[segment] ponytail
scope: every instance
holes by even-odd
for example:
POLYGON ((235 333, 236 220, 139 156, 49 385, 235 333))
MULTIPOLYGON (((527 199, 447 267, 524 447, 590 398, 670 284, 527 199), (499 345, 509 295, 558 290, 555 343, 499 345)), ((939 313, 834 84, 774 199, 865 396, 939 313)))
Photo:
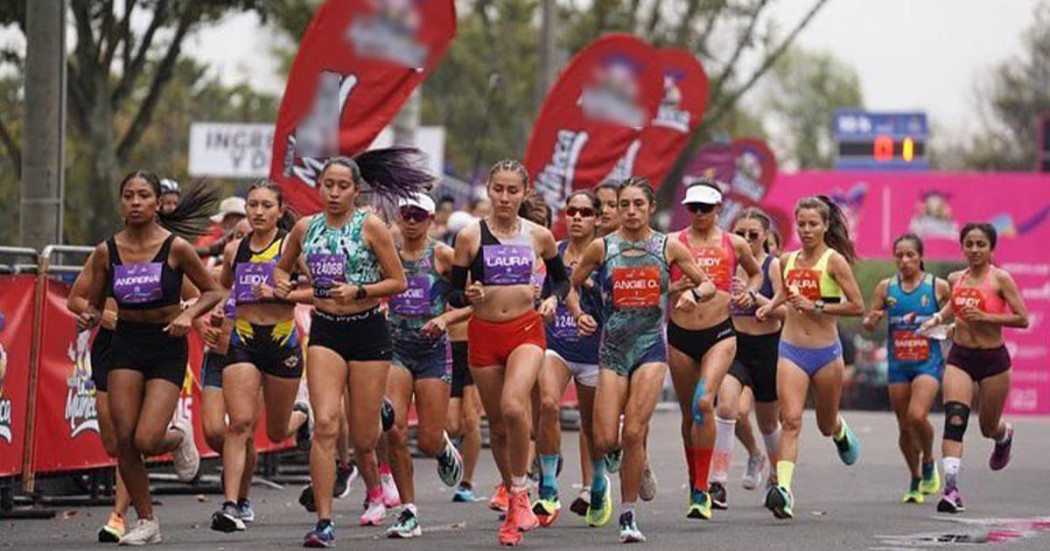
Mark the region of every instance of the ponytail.
POLYGON ((823 239, 828 246, 842 255, 851 266, 856 260, 854 245, 850 237, 847 221, 841 209, 826 194, 802 198, 796 205, 795 211, 796 217, 800 210, 807 209, 816 210, 828 227, 823 239))
POLYGON ((320 174, 321 178, 329 167, 336 164, 350 168, 355 185, 367 184, 377 208, 384 211, 393 211, 400 200, 410 198, 416 194, 426 192, 438 179, 426 170, 424 153, 415 147, 394 146, 389 148, 367 151, 352 157, 341 156, 330 158, 323 166, 320 174))

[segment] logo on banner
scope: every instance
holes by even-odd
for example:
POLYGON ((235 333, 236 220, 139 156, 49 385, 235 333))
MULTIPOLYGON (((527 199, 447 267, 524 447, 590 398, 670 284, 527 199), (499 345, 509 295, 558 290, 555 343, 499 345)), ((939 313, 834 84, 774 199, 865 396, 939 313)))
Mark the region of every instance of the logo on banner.
POLYGON ((686 76, 682 72, 668 69, 664 73, 664 87, 663 98, 660 103, 656 117, 652 120, 652 125, 668 128, 684 133, 688 133, 691 120, 691 113, 681 109, 682 95, 679 83, 686 76))
MULTIPOLYGON (((4 395, 4 385, 6 377, 8 358, 7 353, 1 342, 0 345, 0 439, 8 443, 12 443, 12 431, 11 427, 12 419, 12 401, 4 395)), ((4 328, 6 319, 1 311, 0 314, 0 333, 4 328)))
POLYGON ((536 177, 534 184, 536 189, 552 207, 561 208, 564 195, 571 191, 567 189, 567 183, 571 182, 583 148, 589 139, 587 132, 576 132, 568 130, 559 130, 552 159, 536 177))
POLYGON ((92 372, 89 341, 90 337, 90 331, 83 331, 78 334, 75 344, 70 344, 68 348, 68 356, 72 363, 73 368, 72 373, 67 379, 67 394, 64 418, 69 424, 71 439, 86 431, 99 432, 94 382, 91 380, 92 372))
POLYGON ((420 26, 420 16, 416 8, 417 0, 373 0, 369 2, 375 10, 375 14, 356 18, 346 33, 346 38, 354 45, 356 54, 361 57, 370 57, 386 60, 419 71, 424 70, 428 49, 416 40, 415 36, 420 26))
POLYGON ((356 75, 345 75, 325 70, 320 75, 316 94, 310 111, 296 126, 294 131, 287 138, 288 144, 283 165, 285 176, 293 175, 310 187, 317 187, 317 179, 326 159, 339 154, 339 134, 341 117, 348 98, 358 81, 356 75), (298 157, 300 164, 295 164, 298 157))
POLYGON ((584 87, 578 102, 584 114, 589 118, 639 129, 645 126, 647 121, 646 110, 640 104, 641 89, 638 80, 639 69, 633 61, 620 56, 610 56, 595 69, 591 84, 584 87))

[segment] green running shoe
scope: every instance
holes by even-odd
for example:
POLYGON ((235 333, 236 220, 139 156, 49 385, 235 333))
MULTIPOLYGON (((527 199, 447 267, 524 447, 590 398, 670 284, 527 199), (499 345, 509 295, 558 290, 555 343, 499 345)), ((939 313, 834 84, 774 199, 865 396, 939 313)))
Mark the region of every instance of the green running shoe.
POLYGON ((774 516, 779 519, 789 519, 793 518, 793 496, 789 490, 781 486, 774 486, 769 488, 766 495, 765 504, 766 508, 773 512, 774 516))
POLYGON ((611 491, 611 482, 608 476, 605 476, 604 490, 600 494, 595 492, 592 487, 589 505, 586 514, 586 522, 588 526, 595 527, 601 527, 608 523, 613 513, 613 507, 611 491))
POLYGON ((690 497, 690 504, 687 510, 686 517, 692 519, 710 520, 711 516, 712 501, 708 492, 702 490, 692 489, 690 497))

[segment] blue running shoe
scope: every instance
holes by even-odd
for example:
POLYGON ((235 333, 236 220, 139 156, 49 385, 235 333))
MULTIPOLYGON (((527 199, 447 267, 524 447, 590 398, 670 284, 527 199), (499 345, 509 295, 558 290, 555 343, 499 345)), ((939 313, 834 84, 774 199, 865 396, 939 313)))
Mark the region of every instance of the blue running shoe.
POLYGON ((845 433, 842 439, 833 439, 839 456, 842 462, 848 466, 855 464, 859 458, 860 452, 860 445, 858 440, 850 428, 843 419, 841 422, 845 433))
POLYGON ((311 548, 328 548, 333 547, 335 543, 334 532, 334 524, 328 520, 320 520, 317 524, 314 530, 307 533, 304 539, 304 547, 311 548))
POLYGON ((255 520, 255 516, 250 499, 244 498, 237 501, 237 507, 240 519, 246 523, 251 523, 255 520))
POLYGON ((478 499, 473 490, 472 486, 461 483, 455 491, 452 500, 453 502, 470 503, 478 501, 478 499))

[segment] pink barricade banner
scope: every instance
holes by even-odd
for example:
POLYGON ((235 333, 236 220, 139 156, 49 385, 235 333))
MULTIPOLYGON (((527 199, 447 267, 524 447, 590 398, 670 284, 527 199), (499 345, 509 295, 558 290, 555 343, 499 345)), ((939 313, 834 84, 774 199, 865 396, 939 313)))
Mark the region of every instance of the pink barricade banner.
POLYGON ((1007 405, 1007 412, 1044 415, 1050 414, 1050 372, 1044 368, 1050 356, 1050 259, 1047 246, 1050 241, 1050 177, 1033 173, 939 173, 823 172, 812 171, 778 175, 761 205, 773 215, 788 249, 799 247, 791 221, 792 208, 799 198, 816 194, 827 194, 845 211, 861 258, 890 259, 893 239, 903 233, 914 232, 924 239, 926 259, 963 261, 958 240, 960 228, 967 222, 989 222, 998 230, 999 238, 994 261, 1014 276, 1030 313, 1030 327, 1023 331, 1007 329, 1005 335, 1014 365, 1013 386, 1007 405))
POLYGON ((33 309, 36 275, 0 275, 0 478, 20 475, 22 468, 27 410, 30 355, 33 327, 35 322, 33 309))

